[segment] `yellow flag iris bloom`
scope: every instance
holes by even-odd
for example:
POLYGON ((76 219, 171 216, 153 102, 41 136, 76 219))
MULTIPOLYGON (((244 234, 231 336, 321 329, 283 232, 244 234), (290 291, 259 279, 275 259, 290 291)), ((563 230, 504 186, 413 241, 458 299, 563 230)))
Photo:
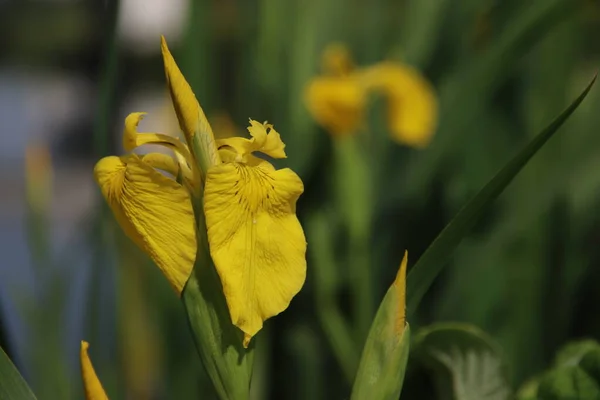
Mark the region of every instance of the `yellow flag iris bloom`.
POLYGON ((376 93, 383 94, 387 100, 388 124, 392 139, 399 143, 418 148, 426 147, 431 140, 437 124, 437 99, 432 86, 417 70, 407 65, 396 62, 381 62, 365 68, 355 68, 349 53, 345 47, 337 44, 328 47, 323 54, 323 75, 314 78, 307 86, 305 96, 307 107, 317 122, 335 136, 350 135, 363 128, 369 95, 376 93))
POLYGON ((126 118, 123 139, 124 148, 129 151, 146 144, 158 144, 173 150, 175 157, 156 153, 140 156, 133 154, 105 157, 97 163, 94 173, 101 190, 122 229, 155 262, 177 293, 181 294, 194 267, 199 237, 207 237, 212 260, 220 278, 232 322, 244 332, 244 347, 262 327, 263 321, 285 310, 304 283, 306 272, 306 239, 296 215, 296 202, 303 191, 303 183, 291 169, 276 170, 269 162, 253 155, 259 153, 275 158, 285 158, 284 143, 272 125, 251 120, 248 128, 251 138, 233 137, 215 140, 212 130, 197 100, 174 60, 163 37, 162 50, 168 86, 173 104, 185 141, 163 134, 151 132, 137 132, 144 113, 133 113, 126 118), (208 235, 198 235, 197 229, 206 229, 208 235))

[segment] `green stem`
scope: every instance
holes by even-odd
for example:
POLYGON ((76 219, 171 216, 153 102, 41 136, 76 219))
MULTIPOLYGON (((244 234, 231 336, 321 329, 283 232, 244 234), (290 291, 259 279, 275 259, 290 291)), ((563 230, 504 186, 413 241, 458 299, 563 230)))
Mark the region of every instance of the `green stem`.
POLYGON ((350 333, 350 328, 336 303, 336 294, 339 283, 339 276, 334 255, 332 251, 333 247, 326 212, 314 212, 306 223, 307 234, 311 241, 312 262, 315 279, 316 307, 317 316, 325 334, 327 340, 333 351, 334 356, 339 364, 348 383, 352 382, 358 366, 360 349, 356 346, 350 333))
POLYGON ((335 174, 337 189, 337 203, 340 208, 348 233, 348 263, 352 293, 353 311, 355 321, 356 343, 363 343, 368 333, 375 311, 375 306, 373 294, 373 280, 370 262, 370 238, 372 218, 372 187, 370 166, 362 149, 357 135, 350 135, 334 141, 334 160, 336 168, 335 174))

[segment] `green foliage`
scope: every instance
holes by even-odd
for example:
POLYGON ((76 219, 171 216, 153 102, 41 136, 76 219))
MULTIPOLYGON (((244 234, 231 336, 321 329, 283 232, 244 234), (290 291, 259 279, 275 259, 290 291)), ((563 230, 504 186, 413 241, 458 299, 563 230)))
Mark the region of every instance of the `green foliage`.
POLYGON ((431 369, 434 373, 440 398, 450 398, 456 400, 505 400, 510 398, 511 390, 508 383, 507 368, 499 346, 492 338, 476 327, 464 324, 440 323, 423 329, 416 334, 412 348, 415 358, 431 369))
POLYGON ((537 398, 546 400, 565 400, 569 399, 586 400, 595 400, 600 398, 600 387, 597 382, 593 379, 579 366, 562 366, 551 370, 542 377, 537 393, 537 398))
POLYGON ((594 340, 588 339, 569 343, 557 352, 553 365, 550 369, 539 376, 532 379, 520 390, 518 398, 521 400, 538 399, 560 400, 575 399, 588 400, 600 398, 600 384, 598 370, 600 363, 600 345, 594 340))
POLYGON ((388 290, 378 310, 369 332, 353 386, 351 399, 356 400, 369 398, 375 400, 393 400, 398 399, 402 389, 409 354, 410 342, 410 327, 405 321, 404 316, 405 310, 400 308, 404 306, 404 287, 400 288, 398 283, 394 283, 388 290))
MULTIPOLYGON (((132 244, 113 230, 107 208, 100 209, 75 232, 93 247, 93 269, 84 300, 83 332, 73 331, 69 289, 77 285, 73 271, 81 269, 81 259, 52 256, 48 227, 30 226, 31 252, 41 293, 32 300, 9 288, 6 309, 13 307, 27 329, 27 343, 9 340, 33 389, 42 398, 80 398, 79 372, 72 353, 82 336, 92 344, 92 360, 111 398, 139 398, 136 387, 146 388, 153 398, 245 398, 250 380, 252 355, 256 351, 251 398, 340 398, 351 391, 354 399, 375 398, 423 399, 424 384, 409 385, 411 363, 430 365, 442 396, 451 392, 454 399, 487 398, 493 391, 504 397, 514 382, 519 400, 598 397, 600 351, 595 341, 578 342, 559 351, 553 364, 547 364, 559 346, 582 334, 598 338, 598 240, 600 185, 599 161, 600 91, 594 89, 564 127, 568 134, 557 135, 537 156, 527 161, 562 124, 576 103, 537 138, 535 134, 568 105, 597 69, 600 52, 597 42, 599 9, 595 2, 570 0, 518 1, 469 0, 281 1, 271 0, 214 2, 192 0, 182 22, 182 38, 165 31, 176 57, 210 119, 219 111, 228 111, 241 133, 248 117, 273 122, 286 144, 288 159, 275 164, 296 170, 306 185, 297 209, 309 243, 307 284, 285 312, 266 323, 255 348, 240 358, 239 331, 229 329, 215 270, 198 266, 182 297, 189 319, 159 272, 140 253, 131 260, 140 270, 131 274, 122 247, 132 244), (385 102, 373 105, 369 133, 345 142, 335 141, 313 122, 304 104, 303 91, 308 81, 318 72, 322 49, 334 40, 347 43, 360 66, 387 59, 401 60, 421 70, 434 85, 440 102, 439 127, 429 148, 419 151, 390 143, 385 122, 385 102), (377 300, 390 298, 387 283, 404 248, 417 260, 408 277, 408 308, 413 340, 408 366, 409 331, 399 338, 387 336, 391 302, 385 299, 375 315, 377 300), (205 371, 192 348, 194 340, 215 354, 226 353, 227 362, 213 366, 203 354, 205 371), (154 375, 133 384, 131 368, 146 363, 154 375), (482 185, 527 142, 527 147, 481 191, 482 185), (152 350, 138 359, 130 343, 137 339, 152 350), (145 338, 136 337, 126 316, 134 313, 145 338), (132 300, 133 281, 138 286, 144 309, 132 300), (465 321, 471 325, 429 325, 448 320, 465 321), (56 273, 55 265, 66 265, 67 274, 56 273)), ((97 156, 121 151, 114 139, 139 89, 164 88, 164 74, 157 53, 145 53, 116 34, 118 1, 109 1, 104 14, 86 2, 62 2, 60 6, 9 1, 0 14, 7 49, 2 67, 27 66, 94 84, 95 110, 84 110, 77 120, 96 115, 77 136, 95 149, 85 173, 97 156), (100 54, 99 69, 89 55, 100 54)), ((0 353, 0 398, 34 398, 12 365, 0 353), (2 392, 12 382, 20 382, 22 393, 2 392)), ((1 314, 3 334, 14 335, 12 323, 1 314)), ((80 243, 73 240, 62 251, 70 255, 80 243)))
POLYGON ((2 349, 0 347, 0 399, 12 399, 35 400, 36 398, 23 378, 2 349))
POLYGON ((497 174, 459 213, 452 221, 440 234, 415 265, 408 276, 407 287, 407 303, 410 311, 409 316, 416 309, 422 297, 447 261, 447 258, 478 220, 492 201, 496 199, 535 153, 543 146, 562 125, 585 98, 595 81, 595 77, 578 98, 559 116, 545 129, 541 132, 503 168, 497 174))

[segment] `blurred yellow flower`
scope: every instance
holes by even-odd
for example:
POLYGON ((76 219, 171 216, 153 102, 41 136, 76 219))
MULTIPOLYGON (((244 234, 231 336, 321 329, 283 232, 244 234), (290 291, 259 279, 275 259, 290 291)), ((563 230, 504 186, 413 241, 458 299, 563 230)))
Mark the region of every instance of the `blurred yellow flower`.
POLYGON ((416 69, 404 64, 386 61, 367 67, 355 69, 347 48, 338 44, 328 46, 323 55, 323 75, 316 77, 307 85, 305 96, 307 107, 317 122, 335 136, 351 135, 363 127, 369 94, 382 93, 387 99, 388 124, 393 140, 403 144, 419 148, 428 146, 436 127, 437 119, 437 99, 433 88, 429 83, 416 69))
POLYGON ((81 342, 80 355, 81 369, 85 395, 86 400, 109 400, 97 376, 90 359, 88 353, 89 344, 84 341, 81 342))
POLYGON ((177 292, 181 293, 194 267, 197 249, 196 220, 205 222, 210 253, 221 282, 232 322, 244 332, 244 347, 262 327, 264 320, 285 310, 304 283, 306 271, 306 242, 303 231, 295 214, 296 202, 303 190, 303 183, 291 169, 276 170, 269 162, 253 155, 257 151, 273 158, 285 158, 284 144, 272 125, 251 120, 248 130, 252 138, 232 137, 215 140, 212 130, 190 87, 175 63, 163 38, 162 49, 168 85, 173 103, 186 143, 174 137, 158 133, 139 133, 136 128, 145 113, 133 113, 126 118, 123 139, 124 148, 129 151, 146 144, 159 144, 174 151, 175 159, 164 154, 152 153, 141 157, 134 154, 106 157, 99 161, 95 168, 95 177, 120 226, 131 239, 152 258, 177 292), (204 218, 195 218, 194 212, 204 212, 204 218), (166 176, 156 170, 167 172, 171 177, 166 176))

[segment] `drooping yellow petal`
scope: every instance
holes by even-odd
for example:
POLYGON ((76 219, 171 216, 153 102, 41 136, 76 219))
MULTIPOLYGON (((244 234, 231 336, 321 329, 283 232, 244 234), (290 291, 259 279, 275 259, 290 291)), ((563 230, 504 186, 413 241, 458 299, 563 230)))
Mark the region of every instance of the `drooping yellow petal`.
POLYGON ((195 220, 189 193, 183 186, 161 174, 145 163, 135 153, 121 157, 106 157, 97 162, 94 172, 96 181, 122 229, 139 247, 147 253, 161 270, 176 292, 180 294, 193 269, 196 255, 196 240, 195 220))
POLYGON ((220 159, 216 146, 213 131, 189 84, 185 79, 168 48, 165 38, 161 35, 161 47, 166 77, 169 90, 180 127, 186 138, 188 145, 194 146, 197 142, 199 146, 198 151, 194 151, 196 157, 203 159, 202 165, 207 168, 210 166, 220 164, 220 159))
POLYGON ((306 273, 306 241, 303 231, 295 214, 296 202, 303 190, 303 184, 299 177, 289 169, 275 170, 271 164, 263 160, 255 167, 239 163, 226 163, 212 168, 208 171, 205 189, 204 206, 211 255, 221 280, 233 323, 245 333, 244 346, 262 327, 263 321, 285 310, 293 297, 302 288, 306 273))
POLYGON ((429 82, 415 69, 406 65, 390 62, 383 62, 365 69, 362 73, 363 82, 368 88, 382 92, 388 99, 388 119, 392 136, 397 142, 419 148, 426 147, 430 142, 437 126, 437 116, 438 108, 437 99, 433 88, 429 82))
POLYGON ((396 288, 398 294, 399 302, 400 303, 398 308, 399 312, 396 322, 396 326, 395 328, 397 333, 401 333, 404 331, 406 322, 406 274, 408 258, 408 253, 409 252, 405 251, 401 264, 396 277, 393 284, 396 288))
POLYGON ((88 353, 89 344, 85 341, 81 341, 80 355, 81 369, 86 400, 109 400, 97 376, 90 359, 88 353))
POLYGON ((307 87, 305 94, 305 100, 307 107, 314 119, 330 133, 337 136, 353 134, 360 128, 364 117, 367 98, 367 94, 356 75, 354 74, 344 77, 319 77, 312 80, 307 87))

